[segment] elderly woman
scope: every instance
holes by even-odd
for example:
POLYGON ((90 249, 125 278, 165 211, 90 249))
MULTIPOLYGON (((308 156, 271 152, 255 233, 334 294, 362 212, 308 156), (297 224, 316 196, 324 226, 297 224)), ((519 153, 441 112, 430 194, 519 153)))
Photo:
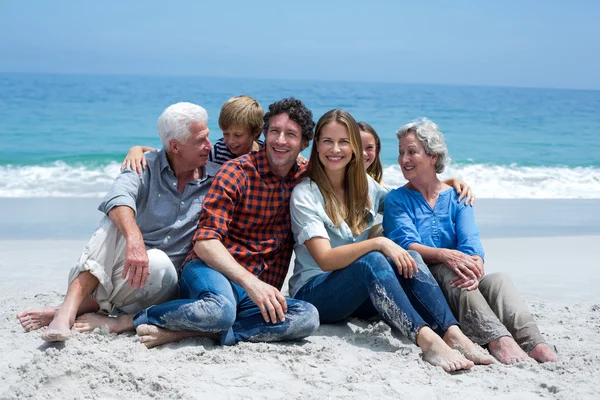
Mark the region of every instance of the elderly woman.
POLYGON ((399 143, 399 163, 407 184, 389 193, 385 200, 383 224, 385 235, 405 249, 417 251, 428 265, 430 270, 442 289, 465 334, 475 342, 488 348, 491 354, 503 363, 508 364, 524 361, 530 356, 539 362, 556 361, 558 357, 545 342, 527 307, 509 277, 505 273, 484 274, 484 253, 474 219, 473 208, 459 201, 456 192, 437 177, 444 169, 448 159, 448 151, 442 134, 435 123, 427 119, 419 119, 400 128, 397 132, 399 143))

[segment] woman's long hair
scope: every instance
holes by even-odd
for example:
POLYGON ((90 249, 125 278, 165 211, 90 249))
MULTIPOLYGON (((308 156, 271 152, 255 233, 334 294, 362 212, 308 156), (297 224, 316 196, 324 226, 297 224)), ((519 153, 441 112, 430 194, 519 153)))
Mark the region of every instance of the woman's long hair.
POLYGON ((368 193, 368 182, 364 167, 359 127, 354 118, 346 111, 339 109, 329 111, 322 116, 317 123, 314 140, 310 157, 307 174, 310 179, 316 183, 325 201, 325 211, 335 225, 339 227, 343 220, 347 223, 354 235, 362 233, 367 226, 366 216, 371 205, 368 193), (336 122, 346 127, 349 134, 350 145, 352 150, 352 157, 346 168, 344 187, 345 198, 341 200, 335 192, 327 176, 323 165, 320 160, 317 149, 323 127, 331 122, 336 122))
POLYGON ((358 122, 359 129, 372 135, 375 140, 376 144, 376 155, 375 159, 369 167, 368 167, 366 172, 374 179, 377 183, 382 184, 383 171, 382 164, 380 159, 381 143, 379 136, 372 126, 365 122, 358 122))

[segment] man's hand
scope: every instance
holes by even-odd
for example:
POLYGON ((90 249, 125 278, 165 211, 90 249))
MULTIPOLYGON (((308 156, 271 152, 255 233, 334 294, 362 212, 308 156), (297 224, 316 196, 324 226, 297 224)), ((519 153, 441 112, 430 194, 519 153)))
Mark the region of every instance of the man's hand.
POLYGON ((254 276, 251 276, 243 287, 250 298, 259 308, 264 319, 268 323, 277 323, 277 319, 284 323, 285 319, 284 313, 287 312, 287 303, 285 298, 278 289, 260 280, 254 276))
POLYGON ((122 275, 122 279, 126 279, 128 275, 128 284, 135 289, 144 287, 147 278, 149 274, 149 260, 143 239, 135 239, 127 240, 125 263, 122 275))

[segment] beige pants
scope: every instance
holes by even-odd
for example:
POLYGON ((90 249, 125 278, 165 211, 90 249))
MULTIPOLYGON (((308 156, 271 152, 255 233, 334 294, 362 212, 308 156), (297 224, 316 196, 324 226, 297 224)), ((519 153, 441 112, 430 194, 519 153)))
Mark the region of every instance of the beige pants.
POLYGON ((464 333, 474 342, 483 345, 503 336, 512 336, 519 345, 527 352, 531 351, 537 344, 545 342, 526 305, 520 296, 511 279, 504 273, 496 273, 485 275, 480 282, 478 289, 470 291, 451 287, 451 281, 456 275, 451 269, 440 263, 429 266, 431 272, 440 286, 453 312, 458 319, 464 333))
POLYGON ((75 267, 71 269, 69 276, 69 286, 82 271, 88 271, 98 279, 100 283, 91 295, 98 302, 101 312, 108 314, 121 311, 128 314, 132 314, 150 306, 168 301, 176 297, 178 293, 178 279, 176 270, 168 256, 163 251, 156 249, 148 249, 149 267, 149 274, 145 286, 139 289, 134 289, 121 278, 124 267, 126 248, 126 241, 115 224, 111 221, 109 217, 105 216, 85 247, 75 267))

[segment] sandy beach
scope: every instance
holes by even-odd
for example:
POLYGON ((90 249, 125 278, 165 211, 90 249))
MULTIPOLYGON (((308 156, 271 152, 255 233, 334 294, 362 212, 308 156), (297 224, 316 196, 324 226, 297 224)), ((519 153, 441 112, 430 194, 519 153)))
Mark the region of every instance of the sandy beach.
POLYGON ((41 330, 25 333, 15 315, 25 307, 59 304, 66 289, 67 274, 101 215, 95 209, 99 199, 0 199, 0 304, 0 399, 30 398, 39 399, 115 399, 119 398, 244 399, 388 398, 403 399, 538 399, 599 399, 600 394, 600 292, 597 288, 600 276, 595 254, 600 243, 600 200, 478 200, 476 212, 486 252, 486 272, 504 271, 509 273, 529 305, 544 335, 558 349, 559 363, 477 366, 467 372, 449 374, 422 361, 419 349, 394 333, 381 321, 350 320, 342 324, 321 326, 316 334, 299 343, 263 344, 242 343, 231 347, 221 347, 206 339, 191 339, 150 350, 141 345, 134 334, 115 335, 100 331, 75 335, 64 344, 47 344, 40 339, 41 330))

